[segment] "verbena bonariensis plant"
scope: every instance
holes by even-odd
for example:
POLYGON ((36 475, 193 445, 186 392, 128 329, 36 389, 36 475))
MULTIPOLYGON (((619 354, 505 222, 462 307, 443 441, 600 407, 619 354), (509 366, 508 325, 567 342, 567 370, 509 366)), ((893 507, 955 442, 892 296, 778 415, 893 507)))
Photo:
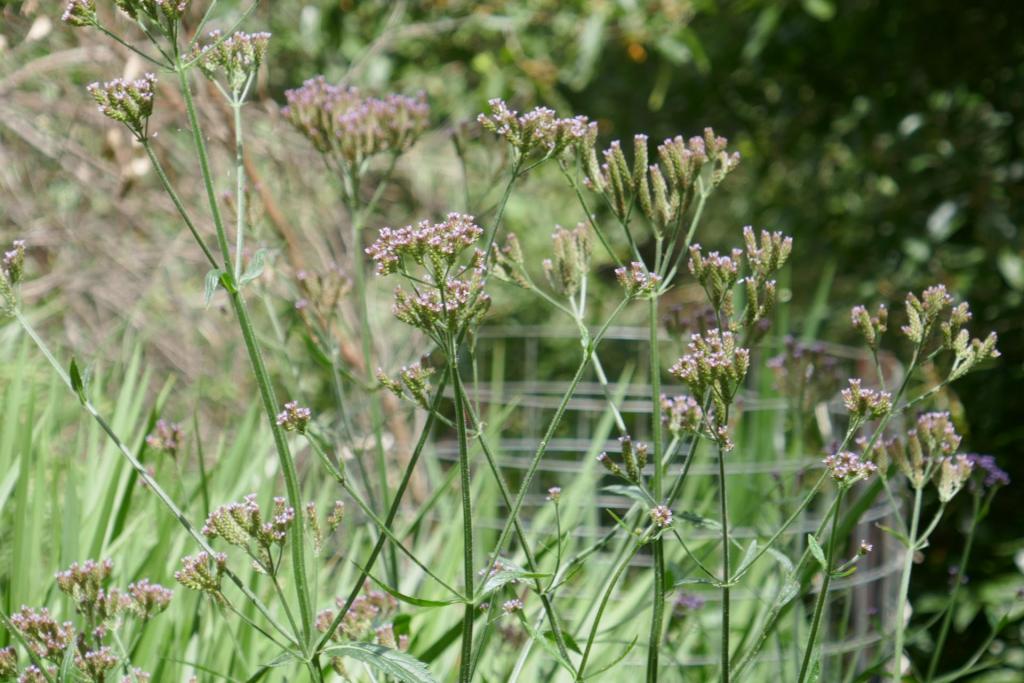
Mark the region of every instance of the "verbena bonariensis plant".
MULTIPOLYGON (((426 131, 430 111, 423 95, 375 97, 317 76, 287 94, 283 115, 323 158, 348 212, 347 267, 298 278, 304 296, 296 306, 311 343, 327 361, 341 432, 294 399, 281 405, 245 300, 266 263, 263 250, 246 259, 248 222, 243 109, 270 44, 270 35, 234 31, 203 33, 209 10, 196 28, 185 28, 190 2, 116 1, 148 43, 140 49, 102 22, 92 0, 72 0, 63 18, 74 26, 96 28, 174 79, 182 96, 210 221, 196 219, 165 171, 150 122, 158 103, 158 75, 93 84, 88 90, 103 115, 125 126, 142 148, 209 267, 206 296, 224 290, 242 336, 286 493, 261 505, 256 494, 219 505, 197 526, 98 411, 74 361, 66 371, 21 313, 17 287, 24 274, 25 243, 16 241, 0 267, 0 307, 20 324, 144 482, 199 547, 182 561, 175 578, 264 639, 279 653, 253 670, 220 672, 257 678, 289 665, 308 680, 358 676, 347 660, 357 660, 382 677, 429 682, 447 660, 457 681, 521 678, 534 649, 544 653, 533 669, 538 680, 618 679, 641 634, 609 638, 621 626, 605 620, 614 595, 627 584, 642 587, 647 681, 676 677, 687 652, 676 625, 705 610, 708 595, 682 592, 689 585, 714 591, 719 604, 709 678, 726 681, 752 677, 769 638, 793 649, 795 680, 851 680, 862 671, 885 671, 899 682, 908 638, 905 611, 914 560, 961 489, 971 491, 972 515, 959 572, 969 560, 974 529, 1005 477, 990 456, 959 454, 961 438, 949 413, 930 411, 946 386, 997 354, 994 336, 973 340, 966 328, 971 312, 938 285, 906 299, 903 336, 911 354, 897 383, 884 370, 882 342, 889 323, 887 309, 853 308, 851 322, 864 339, 875 377, 850 377, 839 396, 845 430, 820 456, 810 486, 795 481, 800 502, 742 548, 731 516, 729 455, 742 450, 746 400, 756 396, 761 349, 781 346, 770 330, 793 240, 779 232, 743 228, 741 246, 725 253, 695 243, 707 201, 738 165, 740 157, 710 128, 694 138, 673 137, 651 150, 646 135, 634 136, 631 160, 618 140, 599 150, 597 123, 539 108, 520 114, 496 99, 478 123, 508 145, 509 174, 494 211, 485 222, 460 212, 364 236, 400 158, 426 131), (503 475, 499 431, 485 423, 465 372, 496 288, 492 278, 522 289, 570 320, 582 352, 515 488, 503 475), (590 372, 599 380, 620 440, 597 459, 630 502, 607 534, 570 554, 576 516, 563 516, 566 493, 557 485, 546 492, 555 520, 555 537, 525 523, 524 504, 581 382, 590 372), (822 662, 831 582, 850 576, 873 547, 866 539, 850 546, 851 529, 879 496, 891 503, 896 526, 885 529, 904 549, 894 618, 878 621, 879 644, 870 652, 833 666, 822 662), (434 499, 399 528, 405 493, 438 424, 457 436, 461 582, 452 579, 407 538, 434 499), (515 234, 502 230, 505 209, 520 180, 546 166, 563 177, 584 218, 574 229, 555 229, 551 254, 534 267, 515 234), (649 346, 649 424, 631 428, 602 360, 602 344, 615 320, 640 314, 649 346), (197 72, 213 84, 233 112, 234 227, 225 218, 192 88, 197 72), (379 277, 399 279, 391 304, 395 318, 414 329, 428 362, 409 363, 393 379, 374 348, 368 260, 379 277), (368 556, 356 544, 341 556, 359 569, 329 609, 318 611, 321 570, 345 516, 346 496, 376 535, 368 556), (660 302, 683 281, 700 286, 708 306, 671 357, 662 355, 665 328, 660 302), (415 446, 394 485, 385 389, 426 414, 415 446), (768 554, 778 565, 760 611, 737 624, 734 592, 770 575, 759 562, 768 554), (458 622, 431 644, 415 643, 399 618, 400 607, 446 623, 454 609, 458 622), (478 529, 474 496, 486 482, 495 487, 506 519, 495 535, 478 529), (601 283, 592 270, 595 243, 615 269, 614 302, 591 294, 601 283), (403 570, 420 572, 446 596, 428 599, 399 591, 403 570), (511 662, 492 657, 494 634, 523 644, 511 662), (810 511, 824 508, 804 542, 793 543, 791 528, 810 511), (705 457, 714 468, 715 488, 704 492, 692 466, 705 457), (809 607, 809 618, 791 632, 783 617, 797 606, 809 607), (360 353, 346 355, 338 327, 352 328, 360 353), (308 468, 297 468, 292 447, 308 447, 316 459, 308 468), (341 301, 351 295, 355 320, 339 326, 341 301), (684 395, 662 392, 666 372, 688 390, 684 395), (369 408, 355 418, 344 411, 356 398, 369 408), (339 498, 324 517, 314 500, 339 498), (685 510, 698 496, 712 507, 685 510), (650 557, 650 569, 635 566, 638 556, 650 557), (479 454, 487 469, 472 468, 479 454), (930 520, 921 516, 937 500, 930 520)), ((116 670, 138 681, 114 623, 129 609, 151 616, 167 601, 166 589, 138 581, 124 595, 105 587, 110 565, 91 563, 58 575, 58 585, 75 600, 85 625, 68 625, 28 608, 3 620, 32 663, 20 672, 14 650, 0 650, 0 677, 28 680, 104 680, 116 670)), ((825 350, 789 341, 771 362, 792 417, 780 451, 795 458, 804 454, 806 415, 834 395, 838 366, 825 350)), ((173 456, 184 447, 180 426, 162 420, 145 443, 173 456)), ((936 654, 947 639, 959 588, 954 589, 940 617, 936 654)), ((971 663, 940 678, 951 681, 970 670, 971 663)), ((937 653, 922 676, 937 677, 937 653)))

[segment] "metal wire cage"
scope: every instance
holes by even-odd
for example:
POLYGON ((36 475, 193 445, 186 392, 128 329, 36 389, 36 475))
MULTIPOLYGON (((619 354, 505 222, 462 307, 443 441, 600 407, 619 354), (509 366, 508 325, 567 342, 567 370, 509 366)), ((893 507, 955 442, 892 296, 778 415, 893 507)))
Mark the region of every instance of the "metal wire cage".
MULTIPOLYGON (((601 372, 590 368, 567 405, 559 426, 548 443, 519 515, 529 535, 549 542, 563 532, 566 547, 594 549, 599 540, 620 536, 587 555, 585 572, 605 578, 623 553, 626 535, 617 523, 637 498, 594 460, 600 452, 618 453, 620 427, 610 406, 614 404, 634 441, 648 441, 652 406, 648 372, 650 351, 646 328, 610 328, 600 345, 601 372), (557 515, 547 493, 552 485, 562 488, 557 515)), ((740 396, 735 431, 736 448, 726 456, 733 572, 795 511, 821 473, 824 451, 835 447, 846 419, 834 399, 814 404, 808 421, 819 442, 811 451, 793 439, 792 403, 774 391, 766 360, 772 349, 754 348, 747 386, 758 389, 740 396)), ((577 332, 517 326, 483 328, 478 334, 468 371, 467 394, 484 423, 500 469, 513 491, 517 491, 564 393, 581 354, 577 332)), ((831 681, 868 664, 892 614, 904 549, 878 527, 890 525, 896 501, 860 484, 843 511, 855 510, 855 523, 843 527, 836 558, 852 558, 863 540, 874 550, 858 560, 854 574, 831 581, 829 605, 820 634, 822 672, 831 681)), ((683 491, 673 509, 680 540, 668 560, 674 591, 668 615, 665 668, 679 672, 674 680, 694 680, 699 671, 711 676, 718 666, 719 590, 706 582, 687 557, 687 551, 720 564, 720 527, 717 520, 717 455, 714 447, 698 447, 683 491)), ((733 642, 748 648, 785 587, 786 558, 799 558, 824 518, 832 496, 828 484, 732 590, 733 642)), ((805 572, 810 590, 787 606, 773 634, 748 665, 754 681, 770 675, 792 680, 805 637, 806 611, 813 608, 821 573, 805 572)), ((651 587, 651 555, 645 549, 634 556, 609 604, 608 623, 636 620, 639 642, 617 667, 644 667, 644 651, 651 587)), ((597 597, 576 579, 565 582, 556 596, 570 630, 586 629, 597 597)), ((476 497, 475 523, 482 540, 495 540, 509 513, 494 490, 476 497)), ((820 346, 850 377, 860 376, 872 358, 847 347, 820 346)), ((436 455, 445 466, 457 467, 458 446, 451 434, 440 434, 435 446, 436 455)), ((667 468, 668 482, 682 470, 689 444, 682 442, 667 468)), ((671 362, 684 345, 665 336, 661 357, 671 362)), ((661 387, 665 396, 686 393, 684 387, 670 383, 661 387)), ((886 373, 898 378, 900 367, 886 358, 886 373)))

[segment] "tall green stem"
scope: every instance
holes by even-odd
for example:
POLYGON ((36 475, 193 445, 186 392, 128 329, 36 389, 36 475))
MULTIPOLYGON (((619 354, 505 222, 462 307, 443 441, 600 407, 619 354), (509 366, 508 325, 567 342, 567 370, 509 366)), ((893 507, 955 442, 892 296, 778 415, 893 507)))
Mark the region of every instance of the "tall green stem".
POLYGON ((474 589, 473 530, 471 496, 471 482, 465 409, 458 387, 457 365, 457 357, 454 345, 450 345, 448 362, 450 380, 455 390, 455 416, 459 453, 460 481, 463 523, 463 564, 466 599, 463 619, 462 642, 459 677, 460 683, 469 683, 472 672, 472 650, 474 614, 476 608, 474 604, 474 589))
POLYGON ((915 552, 918 541, 917 537, 922 499, 922 487, 916 487, 915 491, 914 500, 906 553, 901 576, 899 591, 897 595, 897 612, 895 626, 895 632, 894 653, 892 665, 892 683, 899 683, 902 679, 900 668, 905 632, 905 607, 908 596, 910 578, 912 571, 915 552))
POLYGON ((210 208, 216 230, 218 243, 221 249, 228 295, 239 324, 273 438, 279 462, 285 481, 289 505, 297 512, 294 522, 294 539, 300 539, 290 544, 296 594, 302 623, 303 650, 307 649, 312 633, 313 607, 306 570, 301 490, 295 464, 283 431, 275 421, 279 405, 245 304, 232 273, 232 262, 226 234, 215 192, 206 148, 196 111, 186 70, 178 61, 177 71, 210 208))
POLYGON ((729 643, 730 631, 730 549, 726 477, 724 462, 724 452, 720 446, 718 450, 719 491, 723 554, 723 574, 721 592, 721 643, 720 647, 721 671, 721 683, 729 683, 730 677, 729 643))
MULTIPOLYGON (((662 504, 663 488, 663 452, 661 398, 661 375, 658 316, 658 296, 653 294, 649 302, 649 328, 651 399, 652 407, 651 429, 653 445, 653 495, 658 504, 662 504)), ((665 565, 663 539, 659 536, 652 541, 652 547, 654 570, 654 599, 649 637, 646 679, 649 683, 655 683, 658 679, 658 663, 664 613, 665 591, 665 565)))
POLYGON ((836 541, 838 534, 838 517, 845 488, 840 488, 838 494, 832 517, 832 524, 827 554, 826 565, 823 569, 823 581, 817 598, 799 675, 798 683, 804 683, 809 670, 817 635, 827 599, 833 570, 836 541))

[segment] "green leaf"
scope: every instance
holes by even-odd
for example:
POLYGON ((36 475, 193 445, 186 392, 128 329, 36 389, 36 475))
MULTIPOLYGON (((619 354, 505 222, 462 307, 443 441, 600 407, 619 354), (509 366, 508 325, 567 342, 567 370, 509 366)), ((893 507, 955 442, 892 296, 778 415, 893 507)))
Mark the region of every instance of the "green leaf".
POLYGON ((757 540, 754 538, 748 546, 741 561, 740 565, 736 573, 743 573, 753 562, 757 554, 758 544, 757 540))
POLYGON ((811 553, 823 569, 827 569, 827 562, 823 551, 813 534, 808 534, 807 537, 808 546, 811 553))
MULTIPOLYGON (((578 644, 572 636, 567 632, 561 629, 561 634, 566 647, 570 650, 578 654, 583 654, 578 644)), ((544 637, 553 643, 556 643, 555 632, 549 629, 543 633, 544 637)))
POLYGON ((255 254, 253 258, 250 262, 246 270, 241 276, 239 281, 239 285, 243 285, 258 278, 264 270, 267 251, 265 248, 261 248, 255 254))
POLYGON ((639 636, 635 636, 629 644, 619 656, 618 656, 607 665, 598 670, 588 674, 585 676, 584 680, 589 680, 597 677, 613 668, 629 654, 636 644, 639 636))
POLYGON ((390 676, 406 683, 433 683, 437 681, 424 663, 406 653, 379 645, 362 642, 352 642, 326 648, 322 654, 332 657, 350 657, 360 661, 375 669, 386 676, 390 676))
POLYGON ((476 599, 478 604, 483 598, 508 584, 524 579, 540 579, 550 577, 551 573, 541 572, 529 572, 521 568, 513 567, 499 571, 488 577, 476 599))
POLYGON ((69 377, 73 391, 75 392, 81 402, 85 403, 85 389, 83 380, 77 364, 74 358, 72 357, 69 368, 69 377))
POLYGON ((224 273, 224 271, 220 269, 212 269, 205 275, 204 292, 204 306, 209 307, 212 297, 221 281, 221 277, 224 273))
POLYGON ((407 595, 404 594, 382 582, 371 574, 367 576, 385 591, 400 601, 419 607, 433 608, 449 606, 462 601, 455 599, 441 601, 425 599, 407 595))

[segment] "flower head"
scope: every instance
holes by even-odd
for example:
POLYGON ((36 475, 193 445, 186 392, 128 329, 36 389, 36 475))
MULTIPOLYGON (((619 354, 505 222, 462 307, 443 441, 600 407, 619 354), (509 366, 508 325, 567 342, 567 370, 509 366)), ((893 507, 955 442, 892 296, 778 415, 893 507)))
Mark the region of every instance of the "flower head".
POLYGON ((673 514, 670 508, 664 505, 658 505, 650 509, 649 514, 652 521, 658 528, 667 528, 672 524, 673 514))
POLYGON ((304 433, 312 416, 310 408, 299 406, 298 401, 290 401, 284 404, 283 409, 276 417, 276 424, 284 429, 285 431, 292 432, 304 433))
POLYGON ((1006 471, 999 467, 994 456, 989 455, 967 454, 967 458, 971 461, 975 471, 981 476, 981 485, 987 488, 992 488, 998 486, 1004 486, 1010 484, 1010 478, 1006 471))
POLYGON ((657 290, 662 280, 660 275, 650 272, 642 262, 635 261, 630 263, 629 267, 620 267, 615 270, 616 277, 628 297, 646 298, 652 296, 657 290))
POLYGON ((148 72, 142 78, 130 81, 118 78, 101 84, 97 82, 89 85, 87 90, 96 102, 99 110, 104 116, 124 124, 138 140, 146 139, 148 122, 153 110, 154 88, 156 81, 156 76, 148 72))
POLYGON ((675 437, 685 433, 695 434, 699 433, 703 419, 703 411, 698 403, 693 397, 681 395, 670 398, 663 394, 661 398, 662 410, 662 419, 667 424, 669 432, 675 437))
POLYGON ((72 644, 75 632, 74 625, 69 621, 58 623, 51 615, 47 608, 34 609, 23 606, 20 610, 10 616, 10 622, 24 637, 30 650, 39 658, 57 662, 61 661, 68 646, 72 644))
POLYGON ((0 648, 0 680, 5 680, 10 678, 14 678, 17 674, 17 654, 13 647, 0 648))
POLYGON ((150 619, 162 612, 167 608, 173 596, 173 591, 163 586, 151 582, 147 579, 143 579, 128 585, 128 594, 131 600, 131 608, 139 618, 145 621, 150 619))
POLYGON ((975 463, 967 456, 962 454, 951 457, 942 458, 938 473, 937 489, 940 502, 945 503, 951 500, 963 487, 970 477, 975 463))
POLYGON ((502 604, 502 612, 507 615, 522 611, 524 607, 523 602, 519 599, 510 599, 502 604))
POLYGON ((400 153, 410 147, 425 129, 429 116, 429 108, 422 93, 414 97, 391 94, 383 98, 367 97, 356 88, 330 85, 322 75, 306 81, 301 87, 284 92, 288 104, 281 111, 291 122, 320 152, 333 154, 346 163, 354 166, 374 155, 385 152, 400 153))
POLYGON ((746 375, 750 363, 749 350, 738 346, 734 336, 731 332, 714 329, 703 335, 693 334, 687 348, 687 352, 669 369, 670 373, 686 383, 695 396, 704 396, 709 392, 715 409, 713 416, 716 421, 716 427, 723 427, 728 405, 738 391, 746 375))
POLYGON ((553 486, 548 489, 546 498, 548 501, 557 502, 561 499, 562 490, 560 486, 553 486))
POLYGON ((867 389, 861 389, 861 379, 849 379, 849 388, 842 390, 841 395, 846 409, 855 420, 878 419, 884 416, 891 410, 892 404, 891 394, 887 391, 867 389))
POLYGON ((483 128, 505 139, 517 152, 521 158, 534 157, 544 158, 557 155, 569 148, 585 140, 591 131, 596 135, 596 124, 592 124, 586 117, 559 118, 554 111, 545 107, 538 107, 522 115, 508 107, 506 102, 500 99, 493 99, 488 102, 492 113, 478 115, 477 120, 483 128))
POLYGON ((95 0, 70 0, 67 5, 61 17, 62 21, 72 26, 79 27, 85 27, 95 25, 97 18, 95 0))
POLYGON ((435 224, 426 219, 415 226, 410 225, 403 228, 381 228, 378 239, 365 251, 375 263, 377 275, 388 275, 396 272, 404 265, 414 263, 429 269, 434 273, 442 273, 455 264, 460 254, 475 243, 484 232, 476 223, 473 216, 453 212, 448 214, 444 221, 435 224))
POLYGON ((588 227, 580 222, 573 231, 557 227, 552 237, 554 245, 554 258, 544 260, 542 265, 547 279, 553 290, 566 297, 574 297, 579 290, 583 279, 589 271, 591 255, 591 245, 588 227))
POLYGON ((849 485, 855 482, 868 477, 878 470, 874 463, 863 460, 856 453, 845 451, 827 457, 822 461, 834 480, 844 485, 849 485))
POLYGON ((193 590, 209 594, 216 600, 224 600, 221 596, 221 579, 226 570, 227 557, 222 553, 218 553, 212 556, 204 551, 192 556, 187 556, 182 559, 182 568, 174 574, 175 579, 184 586, 193 590))
POLYGON ((870 348, 877 349, 881 337, 887 329, 888 317, 888 308, 881 303, 876 310, 876 316, 871 316, 866 307, 861 305, 855 306, 851 309, 851 322, 853 326, 862 336, 870 348))
POLYGON ((237 32, 225 37, 220 30, 209 32, 208 38, 209 42, 202 46, 197 45, 193 57, 202 72, 212 80, 222 75, 233 95, 240 95, 257 72, 265 56, 271 34, 266 32, 251 33, 237 32))

